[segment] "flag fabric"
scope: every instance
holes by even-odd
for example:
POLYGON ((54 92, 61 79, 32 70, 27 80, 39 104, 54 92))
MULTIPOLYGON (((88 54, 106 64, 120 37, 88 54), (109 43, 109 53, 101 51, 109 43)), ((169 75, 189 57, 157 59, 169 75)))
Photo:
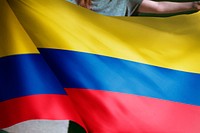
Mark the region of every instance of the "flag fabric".
MULTIPOLYGON (((4 128, 9 127, 15 124, 29 120, 41 120, 45 121, 50 120, 57 120, 54 122, 59 123, 61 122, 66 123, 66 120, 71 120, 80 121, 79 117, 74 111, 68 96, 66 92, 47 64, 43 58, 39 53, 36 47, 32 41, 18 21, 11 9, 7 4, 6 0, 0 0, 0 46, 1 44, 0 51, 0 129, 4 128)), ((67 130, 67 123, 66 125, 66 132, 67 130)))
MULTIPOLYGON (((199 23, 200 19, 199 13, 188 15, 183 15, 166 18, 134 17, 111 17, 100 15, 69 3, 62 0, 7 0, 10 6, 30 40, 32 45, 25 43, 23 48, 33 46, 35 51, 27 52, 33 54, 24 54, 21 56, 5 56, 4 51, 10 50, 15 50, 16 45, 6 48, 2 52, 1 65, 3 75, 1 81, 7 80, 15 83, 12 85, 2 81, 1 86, 8 89, 1 89, 2 106, 6 107, 9 106, 9 102, 18 97, 22 101, 24 101, 24 96, 30 95, 37 96, 37 94, 50 94, 54 96, 63 95, 72 103, 75 110, 73 112, 68 109, 64 109, 64 112, 77 113, 82 121, 73 117, 74 121, 85 127, 88 132, 95 133, 138 133, 142 132, 159 133, 196 133, 200 132, 200 84, 200 65, 199 61, 200 53, 199 41, 200 29, 199 23), (20 68, 17 64, 18 59, 20 61, 19 65, 24 64, 21 60, 25 61, 28 66, 23 66, 27 72, 20 68), (32 91, 24 92, 26 86, 35 88, 38 90, 32 91), (22 78, 27 77, 25 79, 16 78, 13 72, 19 73, 22 78), (12 93, 18 84, 20 93, 12 93), (25 81, 30 78, 34 78, 24 85, 25 81), (36 69, 38 64, 40 64, 40 69, 36 69), (63 92, 64 88, 68 95, 63 92), (46 77, 44 82, 42 76, 46 77), (52 85, 47 83, 56 83, 52 85), (18 79, 20 82, 13 80, 18 79)), ((3 126, 8 126, 17 122, 11 115, 13 110, 10 106, 5 112, 1 112, 0 114, 8 114, 11 122, 3 126)), ((59 99, 54 109, 66 107, 62 103, 68 101, 64 99, 59 99)), ((43 109, 38 112, 46 114, 46 110, 43 109)), ((30 115, 21 111, 21 116, 30 115)), ((35 104, 29 104, 32 111, 35 104)), ((1 116, 5 122, 8 119, 1 116)), ((20 50, 19 54, 26 52, 20 50)), ((32 102, 37 102, 37 97, 32 102)), ((55 113, 54 118, 59 117, 55 113)), ((38 114, 36 109, 34 114, 38 114)), ((15 55, 13 52, 9 55, 15 55)), ((1 23, 5 21, 3 18, 1 23)), ((13 31, 13 35, 17 34, 13 31)))

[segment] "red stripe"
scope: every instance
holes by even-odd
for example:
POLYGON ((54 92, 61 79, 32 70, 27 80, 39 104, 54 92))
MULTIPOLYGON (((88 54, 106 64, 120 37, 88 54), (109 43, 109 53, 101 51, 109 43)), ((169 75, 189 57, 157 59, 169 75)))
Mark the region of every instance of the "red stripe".
POLYGON ((37 119, 60 120, 72 120, 80 124, 81 125, 83 125, 73 109, 70 103, 69 99, 67 95, 52 95, 47 94, 49 95, 35 95, 17 98, 5 101, 0 103, 0 128, 5 128, 23 121, 37 119))
POLYGON ((75 89, 66 89, 72 101, 76 106, 76 109, 84 121, 85 125, 89 132, 96 133, 148 133, 200 133, 200 107, 198 106, 189 105, 180 103, 151 98, 140 96, 112 92, 108 92, 97 90, 75 89))

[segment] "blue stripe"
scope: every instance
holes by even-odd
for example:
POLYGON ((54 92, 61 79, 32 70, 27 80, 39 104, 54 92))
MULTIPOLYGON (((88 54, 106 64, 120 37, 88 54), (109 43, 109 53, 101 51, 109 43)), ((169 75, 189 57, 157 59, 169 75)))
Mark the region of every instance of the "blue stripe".
POLYGON ((30 54, 28 55, 17 55, 0 58, 0 101, 8 100, 8 99, 31 95, 36 94, 66 94, 62 86, 60 85, 58 81, 54 76, 54 75, 48 67, 48 66, 39 54, 30 54))
POLYGON ((63 50, 47 49, 40 49, 41 53, 51 68, 57 76, 61 82, 64 87, 69 88, 78 88, 99 90, 103 90, 115 92, 119 92, 144 96, 156 98, 178 102, 195 105, 200 105, 200 74, 186 72, 163 68, 145 64, 130 61, 98 55, 79 52, 63 50))

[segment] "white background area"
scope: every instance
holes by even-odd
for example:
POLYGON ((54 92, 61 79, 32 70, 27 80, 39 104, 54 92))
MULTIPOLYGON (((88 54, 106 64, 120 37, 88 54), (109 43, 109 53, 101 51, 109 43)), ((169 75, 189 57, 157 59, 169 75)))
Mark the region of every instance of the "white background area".
POLYGON ((20 123, 17 124, 7 128, 2 129, 11 133, 67 133, 68 129, 68 127, 69 121, 65 120, 54 120, 56 121, 52 120, 29 120, 31 121, 27 121, 20 123))

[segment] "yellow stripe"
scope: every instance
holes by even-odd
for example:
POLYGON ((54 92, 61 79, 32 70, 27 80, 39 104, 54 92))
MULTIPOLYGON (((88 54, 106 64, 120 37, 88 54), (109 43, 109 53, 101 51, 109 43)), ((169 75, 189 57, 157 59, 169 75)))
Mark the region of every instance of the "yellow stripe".
POLYGON ((38 53, 37 49, 36 48, 29 37, 24 30, 13 13, 11 9, 7 3, 6 0, 0 0, 0 57, 17 54, 34 53, 38 53))
POLYGON ((115 57, 135 61, 154 65, 169 68, 186 71, 199 73, 200 69, 199 65, 200 59, 200 48, 199 44, 200 28, 200 14, 185 15, 167 18, 156 18, 122 17, 109 17, 103 16, 61 0, 8 0, 23 25, 27 29, 30 36, 35 43, 40 48, 51 48, 62 49, 86 52, 115 57))

